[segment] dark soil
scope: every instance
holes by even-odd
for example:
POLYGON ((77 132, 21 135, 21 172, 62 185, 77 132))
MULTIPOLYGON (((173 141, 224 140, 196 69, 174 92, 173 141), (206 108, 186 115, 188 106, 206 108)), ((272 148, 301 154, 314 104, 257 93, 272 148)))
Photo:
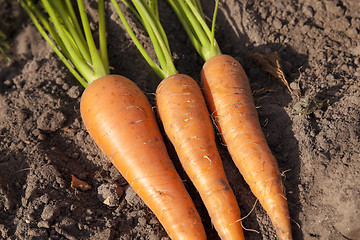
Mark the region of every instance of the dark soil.
MULTIPOLYGON (((216 36, 223 52, 236 57, 243 66, 250 80, 263 131, 283 173, 292 222, 294 239, 330 239, 335 240, 360 239, 360 113, 360 1, 324 0, 290 0, 268 1, 222 0, 219 8, 216 36), (294 107, 299 100, 290 94, 283 85, 264 72, 249 57, 247 53, 256 51, 267 55, 278 51, 285 75, 293 90, 300 90, 300 98, 327 101, 327 105, 304 114, 293 114, 294 107)), ((83 89, 47 45, 16 1, 2 0, 0 4, 0 28, 6 34, 10 49, 11 61, 0 60, 0 239, 169 239, 156 218, 102 153, 86 132, 79 113, 79 102, 83 89), (88 183, 92 188, 86 191, 71 188, 72 175, 88 183)), ((109 55, 113 73, 121 74, 135 81, 154 104, 154 93, 159 80, 140 55, 124 30, 111 4, 107 4, 107 19, 109 55)), ((246 239, 276 239, 274 230, 267 215, 258 203, 251 211, 256 201, 219 139, 219 148, 229 180, 238 200, 243 216, 249 215, 243 220, 246 239)), ((176 17, 164 1, 160 1, 160 15, 169 38, 178 70, 198 79, 203 62, 193 49, 176 17)), ((192 197, 203 220, 209 239, 218 239, 201 200, 181 168, 173 150, 168 143, 170 154, 192 197)), ((92 21, 96 22, 96 3, 92 0, 88 7, 92 21)), ((211 19, 214 5, 204 0, 204 12, 211 19)), ((151 48, 150 42, 142 30, 136 31, 147 48, 151 48)))

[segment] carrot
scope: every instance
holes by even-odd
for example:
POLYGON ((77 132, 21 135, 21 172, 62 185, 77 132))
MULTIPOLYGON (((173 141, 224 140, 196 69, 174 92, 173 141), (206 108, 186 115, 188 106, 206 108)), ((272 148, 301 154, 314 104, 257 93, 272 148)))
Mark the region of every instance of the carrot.
POLYGON ((249 82, 240 64, 232 57, 228 55, 219 55, 211 58, 204 64, 201 75, 203 91, 209 105, 209 110, 214 113, 215 120, 222 134, 223 139, 233 159, 245 180, 249 185, 252 191, 268 214, 272 221, 277 234, 280 239, 291 239, 291 230, 289 213, 285 191, 282 181, 277 162, 270 150, 268 146, 260 125, 257 112, 252 97, 249 82))
POLYGON ((257 113, 252 96, 249 82, 243 69, 239 63, 233 57, 222 54, 218 45, 214 37, 214 25, 218 2, 215 9, 212 30, 208 28, 202 15, 200 1, 194 0, 168 0, 178 16, 191 40, 196 49, 205 61, 204 65, 201 72, 201 84, 206 101, 210 111, 213 115, 219 130, 233 160, 252 191, 268 214, 273 224, 279 239, 292 239, 291 232, 290 218, 285 191, 278 165, 276 160, 268 146, 260 125, 257 113))
POLYGON ((200 89, 195 81, 187 75, 174 75, 163 80, 158 87, 156 91, 157 109, 167 135, 174 146, 183 167, 191 180, 197 189, 209 213, 212 222, 221 239, 244 239, 240 218, 240 210, 236 199, 233 192, 230 187, 222 165, 221 159, 216 146, 214 131, 204 99, 200 89))
POLYGON ((138 194, 154 213, 172 239, 186 240, 205 239, 205 232, 199 215, 181 179, 177 173, 169 157, 152 108, 147 98, 137 85, 125 77, 117 75, 109 75, 109 68, 107 60, 106 43, 104 24, 104 0, 99 0, 99 36, 100 52, 97 51, 92 37, 83 2, 78 0, 79 12, 84 30, 85 36, 83 35, 70 1, 43 0, 42 2, 55 28, 45 20, 45 18, 30 0, 24 0, 20 2, 42 35, 74 75, 86 88, 82 96, 80 104, 81 116, 87 130, 97 144, 138 194), (48 34, 52 35, 54 40, 51 40, 48 34))
MULTIPOLYGON (((173 145, 177 153, 182 166, 199 193, 210 216, 211 220, 221 239, 244 239, 241 223, 240 210, 235 196, 229 185, 215 141, 215 136, 212 123, 199 85, 190 77, 186 75, 178 73, 173 64, 170 49, 168 45, 167 40, 158 18, 157 9, 145 4, 142 1, 134 0, 132 2, 137 10, 133 9, 147 31, 154 45, 154 49, 159 59, 161 66, 157 66, 147 55, 144 55, 145 50, 140 46, 138 47, 154 70, 162 79, 156 91, 156 100, 157 110, 164 127, 165 132, 173 145)), ((115 4, 120 16, 122 15, 119 6, 115 4)), ((133 35, 128 27, 126 21, 124 23, 132 37, 133 35)), ((137 39, 133 38, 136 44, 137 39)))
POLYGON ((120 76, 107 76, 93 82, 83 93, 80 106, 82 119, 89 133, 98 145, 133 188, 158 218, 172 239, 202 239, 203 231, 201 221, 192 201, 174 167, 169 157, 153 112, 148 100, 141 90, 132 81, 120 76))

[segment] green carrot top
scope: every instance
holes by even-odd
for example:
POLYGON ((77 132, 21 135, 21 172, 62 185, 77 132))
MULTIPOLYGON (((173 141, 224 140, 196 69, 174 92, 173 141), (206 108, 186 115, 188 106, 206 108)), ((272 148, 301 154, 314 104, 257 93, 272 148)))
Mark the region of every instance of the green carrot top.
POLYGON ((221 51, 216 40, 214 35, 215 29, 215 23, 219 1, 219 0, 216 1, 214 13, 212 21, 212 27, 211 29, 207 26, 201 5, 200 0, 167 0, 173 9, 188 35, 193 45, 201 57, 206 61, 210 58, 217 55, 221 54, 221 51))
POLYGON ((93 81, 110 73, 109 68, 106 39, 105 18, 104 0, 99 0, 98 4, 99 26, 99 52, 96 46, 90 28, 83 1, 77 0, 78 12, 80 16, 81 24, 77 19, 75 11, 70 0, 41 0, 41 4, 48 17, 45 16, 37 7, 32 0, 20 0, 21 5, 28 14, 38 30, 54 51, 66 66, 81 84, 86 87, 93 81))
POLYGON ((167 77, 178 73, 173 63, 172 56, 167 37, 159 19, 158 8, 157 0, 150 0, 147 2, 144 0, 132 0, 132 5, 126 0, 121 1, 131 10, 141 23, 144 27, 148 34, 152 42, 154 50, 156 54, 159 64, 156 63, 148 54, 140 42, 135 35, 128 23, 119 5, 116 0, 111 0, 121 20, 134 43, 139 50, 142 55, 158 76, 163 79, 167 77))

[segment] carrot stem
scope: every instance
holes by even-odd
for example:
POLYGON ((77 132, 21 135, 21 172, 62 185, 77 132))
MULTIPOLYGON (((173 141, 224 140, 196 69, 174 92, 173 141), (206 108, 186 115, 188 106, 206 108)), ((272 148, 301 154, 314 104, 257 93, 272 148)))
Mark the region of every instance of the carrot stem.
POLYGON ((79 23, 75 13, 74 9, 72 5, 71 0, 67 0, 65 1, 66 7, 68 11, 66 12, 69 17, 70 17, 74 27, 77 33, 84 43, 86 43, 86 41, 82 33, 82 31, 79 23))
POLYGON ((78 3, 79 11, 83 27, 83 28, 89 49, 93 65, 93 80, 95 80, 101 77, 105 76, 109 74, 109 69, 105 69, 105 68, 101 61, 101 58, 97 50, 91 31, 87 15, 86 16, 85 8, 84 4, 82 0, 78 0, 77 3, 78 3))
POLYGON ((49 13, 50 19, 53 23, 66 48, 69 53, 70 57, 71 55, 72 62, 81 74, 81 75, 86 76, 90 76, 92 73, 91 69, 83 59, 83 57, 79 54, 77 50, 81 44, 80 42, 77 46, 72 43, 74 43, 73 39, 69 38, 70 35, 66 32, 68 32, 60 22, 55 12, 53 7, 51 6, 49 1, 43 1, 44 6, 45 10, 49 13))
POLYGON ((98 52, 93 39, 85 10, 84 4, 82 0, 77 1, 79 13, 82 23, 82 28, 81 28, 70 0, 63 1, 49 0, 42 0, 41 2, 45 12, 49 15, 49 20, 41 13, 32 0, 19 0, 22 6, 29 16, 40 33, 66 66, 80 83, 85 87, 96 79, 109 74, 109 66, 107 58, 106 39, 104 12, 104 0, 99 0, 99 31, 100 53, 98 52))
POLYGON ((72 14, 67 14, 67 12, 71 12, 72 7, 73 6, 69 5, 64 6, 64 2, 62 1, 57 1, 51 0, 49 1, 45 1, 52 5, 52 9, 57 9, 58 12, 55 12, 56 15, 55 18, 61 20, 61 22, 64 26, 64 28, 69 35, 69 39, 73 40, 72 42, 73 46, 84 59, 86 62, 90 63, 91 61, 91 57, 88 50, 86 46, 86 42, 82 34, 79 34, 79 30, 77 30, 78 23, 77 21, 73 19, 72 14))
POLYGON ((158 1, 156 0, 149 0, 149 4, 148 4, 153 13, 155 13, 156 18, 159 19, 158 6, 158 1))
MULTIPOLYGON (((87 87, 88 83, 83 79, 79 72, 75 70, 74 66, 68 61, 68 57, 63 54, 56 45, 50 38, 47 34, 45 30, 40 23, 37 18, 37 17, 41 20, 43 20, 43 16, 38 12, 34 12, 33 9, 33 3, 29 1, 25 2, 26 1, 20 1, 20 2, 22 6, 29 16, 32 21, 39 32, 48 43, 53 50, 59 57, 61 60, 74 76, 84 87, 87 87)), ((55 37, 56 35, 58 40, 58 45, 63 45, 63 44, 61 40, 55 33, 55 37)), ((51 29, 51 31, 53 34, 54 30, 47 22, 47 29, 51 29)))
MULTIPOLYGON (((123 13, 119 5, 116 0, 111 0, 126 30, 130 36, 135 45, 138 49, 151 68, 152 68, 157 75, 161 77, 165 77, 165 73, 155 62, 149 55, 138 39, 135 34, 132 30, 123 13)), ((137 14, 137 15, 140 19, 140 16, 136 11, 134 8, 133 9, 137 14)))
POLYGON ((217 55, 216 48, 217 42, 216 44, 215 37, 215 26, 217 14, 219 2, 219 0, 217 0, 215 6, 212 22, 211 33, 210 40, 211 42, 210 47, 211 45, 210 54, 211 56, 215 56, 217 55))
POLYGON ((169 3, 172 7, 179 20, 182 24, 184 28, 187 33, 190 40, 197 51, 199 53, 201 53, 203 47, 197 36, 196 32, 192 26, 189 22, 189 20, 187 19, 185 14, 182 8, 181 9, 176 1, 168 0, 169 3))
POLYGON ((130 9, 139 20, 144 27, 150 38, 152 42, 154 50, 156 54, 159 65, 152 59, 141 44, 129 25, 121 9, 116 0, 112 0, 112 1, 119 16, 126 29, 134 43, 142 55, 148 63, 153 69, 156 74, 162 79, 177 73, 176 69, 173 62, 170 48, 166 34, 160 22, 158 15, 158 7, 153 5, 158 1, 152 1, 148 4, 143 0, 132 0, 133 6, 129 4, 127 0, 122 0, 125 5, 130 9))
POLYGON ((99 49, 101 60, 104 66, 104 67, 107 71, 108 74, 109 72, 109 67, 108 54, 107 47, 106 34, 105 17, 105 13, 104 0, 99 0, 98 6, 99 22, 99 49))
MULTIPOLYGON (((221 51, 216 40, 214 36, 214 29, 210 30, 205 21, 201 6, 199 1, 195 0, 168 0, 178 18, 182 24, 190 39, 193 45, 199 54, 205 61, 216 55, 220 55, 221 51)), ((214 16, 217 11, 217 7, 215 7, 214 16)), ((220 1, 216 1, 216 5, 218 5, 220 1)), ((212 20, 215 21, 215 16, 212 20)))
MULTIPOLYGON (((142 0, 133 0, 134 5, 135 5, 139 12, 141 17, 144 21, 145 27, 153 43, 154 49, 157 55, 161 65, 161 68, 165 70, 165 77, 178 73, 174 66, 170 49, 167 37, 163 28, 162 27, 160 22, 158 18, 158 13, 154 13, 150 7, 142 0)), ((157 10, 157 8, 154 9, 157 10)))

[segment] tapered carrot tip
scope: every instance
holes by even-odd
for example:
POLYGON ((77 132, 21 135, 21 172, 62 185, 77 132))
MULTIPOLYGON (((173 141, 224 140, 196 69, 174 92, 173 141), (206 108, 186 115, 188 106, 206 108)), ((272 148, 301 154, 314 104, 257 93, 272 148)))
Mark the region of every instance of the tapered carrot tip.
POLYGON ((207 238, 199 215, 182 181, 176 171, 168 154, 154 114, 148 99, 135 83, 122 76, 111 75, 97 80, 90 84, 83 93, 80 106, 81 114, 84 124, 89 133, 97 144, 145 203, 157 217, 172 240, 202 240, 207 238))
POLYGON ((292 239, 289 213, 283 184, 276 159, 272 154, 268 146, 260 125, 256 108, 253 100, 249 81, 242 67, 238 61, 229 55, 219 55, 209 59, 204 65, 202 70, 201 77, 203 92, 208 105, 220 130, 224 141, 234 162, 247 183, 269 216, 277 233, 279 239, 292 239))
POLYGON ((278 239, 284 240, 288 240, 292 239, 291 227, 290 222, 290 217, 289 215, 287 202, 285 201, 284 196, 285 195, 281 194, 276 197, 273 196, 267 197, 267 200, 263 200, 262 203, 263 207, 266 208, 272 222, 275 230, 278 237, 278 239), (273 199, 271 200, 268 199, 273 199))

